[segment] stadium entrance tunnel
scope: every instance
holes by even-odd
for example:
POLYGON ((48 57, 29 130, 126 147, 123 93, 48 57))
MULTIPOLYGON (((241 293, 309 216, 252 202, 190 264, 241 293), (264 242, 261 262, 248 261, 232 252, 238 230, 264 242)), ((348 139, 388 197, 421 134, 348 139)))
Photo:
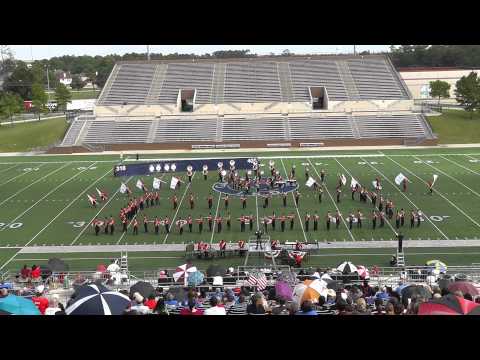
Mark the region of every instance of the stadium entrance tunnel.
POLYGON ((326 88, 323 86, 310 86, 309 89, 310 96, 312 108, 314 110, 327 110, 328 108, 328 96, 326 88))
POLYGON ((195 103, 196 91, 195 89, 180 89, 179 92, 178 96, 180 104, 180 111, 183 112, 193 112, 195 103))
POLYGON ((242 189, 237 189, 232 187, 230 183, 224 182, 219 182, 215 183, 212 187, 213 190, 230 196, 276 196, 292 192, 298 190, 299 187, 297 182, 286 182, 276 183, 273 187, 267 183, 266 179, 262 178, 257 186, 255 186, 254 181, 251 181, 251 186, 249 191, 242 189))

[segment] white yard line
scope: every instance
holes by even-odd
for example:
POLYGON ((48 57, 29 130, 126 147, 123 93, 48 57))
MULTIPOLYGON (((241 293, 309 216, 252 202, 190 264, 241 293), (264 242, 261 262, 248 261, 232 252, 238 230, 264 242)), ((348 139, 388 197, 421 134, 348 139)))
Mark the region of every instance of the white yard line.
MULTIPOLYGON (((175 225, 175 221, 176 217, 177 216, 182 204, 185 197, 192 183, 191 182, 189 182, 185 187, 184 193, 182 197, 172 220, 170 230, 172 230, 173 229, 175 225)), ((166 241, 170 233, 170 231, 165 237, 163 243, 166 243, 166 241)), ((196 174, 196 172, 194 170, 192 177, 192 182, 193 182, 194 177, 196 174)))
POLYGON ((61 170, 70 164, 72 163, 70 162, 59 168, 58 168, 42 177, 32 183, 21 189, 14 194, 7 198, 1 202, 0 201, 0 206, 12 198, 26 190, 35 184, 39 182, 49 176, 61 170))
POLYGON ((257 192, 255 197, 256 205, 256 218, 257 232, 260 228, 259 221, 258 202, 258 194, 257 192))
MULTIPOLYGON (((38 200, 32 205, 19 215, 8 223, 7 225, 9 225, 13 223, 27 213, 47 197, 53 193, 58 189, 65 184, 69 182, 84 172, 88 170, 91 166, 95 165, 95 162, 94 162, 84 170, 80 171, 54 188, 54 189, 48 192, 48 193, 38 200)), ((4 226, 0 231, 0 232, 3 231, 8 228, 8 226, 4 226)))
MULTIPOLYGON (((22 249, 26 247, 31 243, 52 223, 81 197, 89 189, 98 182, 110 173, 112 173, 111 172, 110 168, 105 174, 100 177, 94 182, 88 186, 74 199, 65 207, 52 219, 34 236, 22 247, 22 249)), ((6 265, 12 261, 21 250, 20 250, 15 254, 6 262, 0 267, 1 271, 6 265)), ((86 170, 91 166, 95 164, 92 164, 86 169, 77 174, 77 175, 86 170)))
MULTIPOLYGON (((328 189, 329 188, 325 185, 324 187, 331 200, 338 212, 339 213, 341 214, 340 217, 341 218, 344 225, 350 236, 353 241, 357 241, 356 240, 348 226, 335 201, 328 189)), ((320 175, 317 170, 315 165, 313 164, 309 158, 308 159, 308 160, 310 164, 319 178, 320 178, 320 175)))
MULTIPOLYGON (((335 160, 347 173, 350 177, 354 178, 350 172, 335 158, 335 160)), ((385 219, 386 222, 389 226, 395 235, 397 235, 397 233, 388 219, 385 219)), ((371 200, 370 196, 368 194, 367 197, 371 200)), ((376 206, 376 210, 379 210, 378 207, 379 206, 376 206)))
POLYGON ((215 232, 215 219, 217 218, 218 214, 219 206, 222 194, 221 192, 218 192, 219 195, 217 203, 216 211, 214 217, 212 229, 211 239, 210 240, 210 244, 212 244, 215 232))
MULTIPOLYGON (((19 165, 17 164, 12 165, 14 166, 9 167, 6 169, 0 171, 0 174, 4 172, 6 172, 12 169, 17 166, 19 165)), ((9 162, 8 164, 10 164, 9 162)))
MULTIPOLYGON (((74 245, 76 242, 82 235, 85 232, 92 222, 103 210, 115 197, 120 191, 120 187, 110 198, 100 209, 86 224, 79 234, 77 235, 70 245, 74 245)), ((125 183, 126 185, 131 180, 133 176, 130 176, 125 183)))
MULTIPOLYGON (((455 178, 451 176, 445 172, 432 165, 428 163, 424 163, 429 166, 438 172, 439 172, 456 182, 470 191, 474 194, 480 197, 480 194, 472 189, 455 178)), ((412 156, 416 159, 421 161, 422 160, 415 156, 412 156)))
MULTIPOLYGON (((460 212, 477 226, 480 227, 480 224, 473 219, 461 209, 447 198, 444 195, 434 188, 432 190, 443 198, 460 212)), ((404 166, 394 160, 390 158, 389 158, 392 162, 396 163, 399 166, 403 168, 424 183, 427 184, 427 182, 408 169, 404 166)))
MULTIPOLYGON (((5 185, 18 178, 27 174, 32 173, 32 171, 24 171, 24 172, 16 176, 5 182, 1 184, 0 185, 1 186, 5 185)), ((39 168, 44 165, 45 164, 41 164, 40 166, 39 164, 39 168)))
POLYGON ((479 175, 480 175, 480 173, 477 172, 456 162, 447 158, 443 156, 440 156, 441 158, 446 160, 466 170, 474 174, 479 175))
MULTIPOLYGON (((409 199, 409 197, 404 194, 395 184, 391 182, 389 178, 386 176, 378 169, 367 161, 363 160, 364 161, 373 169, 381 175, 384 179, 388 181, 391 186, 395 189, 411 204, 418 210, 420 209, 414 202, 409 199)), ((446 240, 449 240, 448 236, 443 233, 431 220, 429 216, 422 210, 424 217, 425 218, 429 221, 446 240)), ((411 173, 412 172, 405 168, 407 171, 411 173)), ((393 161, 395 160, 390 160, 393 161)))
MULTIPOLYGON (((292 191, 291 193, 292 197, 298 217, 302 231, 304 236, 305 242, 309 243, 308 242, 308 239, 306 235, 306 233, 303 226, 303 219, 300 215, 298 207, 295 201, 295 197, 292 191)), ((283 168, 285 173, 285 177, 288 178, 288 174, 283 161, 283 158, 280 158, 281 162, 283 168)))

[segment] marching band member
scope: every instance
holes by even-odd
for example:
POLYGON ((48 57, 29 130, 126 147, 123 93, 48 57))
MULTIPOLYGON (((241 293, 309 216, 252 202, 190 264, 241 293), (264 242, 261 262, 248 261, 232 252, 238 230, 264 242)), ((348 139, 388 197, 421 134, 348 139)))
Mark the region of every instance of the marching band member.
POLYGON ((167 216, 164 221, 164 222, 165 231, 168 235, 170 231, 170 220, 168 216, 167 216))
POLYGON ((123 227, 122 232, 125 232, 123 233, 127 232, 128 221, 126 217, 122 219, 122 223, 123 227))
POLYGON ((193 182, 192 181, 192 178, 193 174, 191 166, 188 166, 187 169, 187 174, 189 183, 193 182))
POLYGON ((148 233, 148 219, 146 215, 143 216, 144 232, 147 233, 148 233))
POLYGON ((154 220, 155 234, 158 235, 159 233, 160 220, 159 220, 157 216, 156 216, 154 220))
POLYGON ((403 192, 407 192, 407 180, 405 177, 402 182, 403 188, 403 192))
POLYGON ((335 216, 336 224, 336 229, 338 229, 340 224, 340 217, 341 215, 337 209, 335 216))
POLYGON ((96 218, 95 218, 92 223, 93 228, 94 226, 95 232, 95 234, 97 237, 100 231, 100 224, 101 222, 96 218))
POLYGON ((174 210, 176 210, 178 205, 178 200, 176 195, 175 195, 170 199, 172 199, 173 207, 174 210))
POLYGON ((328 210, 326 217, 326 226, 328 232, 330 230, 330 226, 332 217, 329 211, 328 210))
POLYGON ((225 211, 226 209, 227 211, 229 204, 229 198, 228 193, 224 198, 225 211))
POLYGON ((103 222, 104 229, 104 233, 107 235, 108 235, 108 231, 109 229, 108 224, 108 220, 106 216, 103 222))
POLYGON ((199 233, 202 233, 203 229, 203 224, 204 220, 202 216, 200 216, 200 217, 196 219, 196 221, 198 225, 199 233))
POLYGON ((177 219, 177 226, 179 229, 179 234, 182 235, 183 235, 183 225, 184 225, 181 217, 180 216, 178 221, 177 219))
POLYGON ((211 193, 210 194, 207 199, 208 201, 208 208, 211 209, 212 207, 213 201, 213 197, 211 193))
POLYGON ((318 197, 319 203, 322 203, 322 200, 323 190, 321 186, 319 186, 318 189, 318 197))
POLYGON ((222 239, 219 243, 220 255, 221 256, 225 256, 226 245, 227 245, 226 241, 222 239))
POLYGON ((305 231, 308 232, 309 230, 309 225, 310 219, 311 217, 309 213, 307 211, 307 214, 305 216, 305 231))
POLYGON ((155 192, 155 203, 158 207, 160 198, 159 196, 159 193, 157 192, 155 192))
POLYGON ((191 192, 190 194, 189 198, 190 208, 192 211, 194 208, 194 196, 191 192))
POLYGON ((336 189, 337 197, 337 203, 341 203, 340 202, 341 189, 339 187, 336 189))
POLYGON ((321 169, 320 177, 321 179, 322 185, 325 181, 325 174, 326 174, 324 169, 321 169))
POLYGON ((208 170, 208 169, 207 165, 204 165, 203 168, 202 173, 203 171, 203 176, 205 181, 207 180, 208 170))
POLYGON ((112 215, 111 214, 109 222, 110 230, 110 235, 113 235, 114 231, 114 227, 115 221, 112 215))
POLYGON ((290 219, 290 230, 293 230, 294 226, 295 215, 292 213, 288 216, 290 219))
POLYGON ((422 220, 422 218, 423 214, 421 210, 417 210, 417 227, 419 227, 422 220))
POLYGON ((283 206, 284 207, 288 206, 287 205, 287 195, 288 194, 284 193, 282 194, 283 206))
POLYGON ((246 203, 247 199, 246 196, 242 195, 240 199, 242 203, 242 208, 245 209, 246 207, 246 203))
POLYGON ((229 212, 226 218, 226 221, 227 227, 230 232, 231 228, 231 216, 229 212))
POLYGON ((285 230, 285 224, 286 218, 284 214, 282 214, 282 216, 280 218, 281 227, 281 231, 284 232, 285 230))
POLYGON ((380 211, 380 216, 379 214, 380 220, 380 227, 383 228, 385 223, 385 213, 382 211, 380 211))
POLYGON ((274 211, 271 217, 270 217, 271 219, 272 231, 275 231, 276 225, 276 216, 274 211))
POLYGON ((239 252, 240 256, 244 256, 245 252, 245 241, 243 240, 239 240, 238 244, 239 252))
POLYGON ((189 229, 190 234, 192 231, 193 225, 193 221, 191 215, 188 215, 187 222, 189 229))
POLYGON ((221 216, 219 216, 215 218, 215 221, 217 225, 217 232, 220 233, 222 229, 222 220, 221 216))
POLYGON ((294 178, 295 176, 295 170, 296 166, 294 165, 292 165, 291 172, 291 178, 294 178))
POLYGON ((348 218, 349 224, 349 230, 352 230, 353 224, 354 216, 353 212, 350 212, 350 214, 348 218))
POLYGON ((138 222, 137 218, 134 218, 133 221, 133 233, 134 235, 138 235, 138 222))
POLYGON ((429 192, 430 190, 430 195, 433 195, 433 183, 430 179, 428 182, 427 180, 427 185, 429 192))
POLYGON ((209 227, 209 231, 212 232, 213 218, 212 214, 210 212, 207 218, 208 223, 209 227))
POLYGON ((240 225, 240 231, 243 232, 245 231, 245 218, 243 214, 242 214, 240 218, 239 217, 240 225))
POLYGON ((376 211, 374 210, 372 210, 372 229, 374 230, 376 229, 377 217, 378 217, 376 211))
POLYGON ((250 214, 250 216, 248 216, 249 226, 250 231, 254 231, 253 230, 254 217, 253 214, 250 214))
POLYGON ((415 218, 416 218, 414 210, 411 210, 410 217, 410 228, 414 228, 415 222, 415 218))
POLYGON ((405 212, 403 208, 402 207, 399 214, 400 216, 400 226, 403 227, 405 222, 405 212))
POLYGON ((298 208, 299 205, 299 201, 300 193, 299 195, 298 191, 295 191, 294 195, 295 199, 295 203, 298 208))
POLYGON ((265 234, 268 233, 268 218, 266 215, 263 219, 264 229, 265 234))
POLYGON ((307 166, 305 169, 305 178, 307 182, 309 178, 310 177, 309 174, 309 169, 307 166))
POLYGON ((396 229, 399 229, 400 225, 400 215, 398 210, 397 209, 396 216, 396 229))
POLYGON ((362 228, 362 216, 363 216, 359 209, 357 211, 357 228, 362 228))

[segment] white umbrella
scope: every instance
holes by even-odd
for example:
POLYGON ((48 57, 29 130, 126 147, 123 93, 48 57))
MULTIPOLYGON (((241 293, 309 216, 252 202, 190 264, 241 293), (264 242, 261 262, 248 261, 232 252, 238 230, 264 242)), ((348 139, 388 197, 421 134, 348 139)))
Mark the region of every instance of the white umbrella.
POLYGON ((358 271, 357 267, 352 263, 348 261, 344 262, 337 267, 337 270, 343 273, 344 274, 348 274, 353 273, 358 271))
POLYGON ((184 283, 186 287, 188 275, 197 271, 197 267, 186 264, 180 265, 182 266, 177 267, 176 272, 172 275, 176 283, 180 278, 184 278, 184 283))

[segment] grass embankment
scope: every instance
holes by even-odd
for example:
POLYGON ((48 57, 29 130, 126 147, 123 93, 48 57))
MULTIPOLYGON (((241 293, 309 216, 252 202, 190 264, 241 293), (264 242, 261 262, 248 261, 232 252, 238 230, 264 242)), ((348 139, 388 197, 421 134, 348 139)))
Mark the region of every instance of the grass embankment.
POLYGON ((47 120, 36 122, 16 124, 9 126, 7 125, 0 127, 0 152, 19 152, 30 151, 35 148, 48 146, 62 139, 68 127, 68 125, 65 118, 56 118, 58 119, 47 120))
POLYGON ((429 117, 428 118, 434 132, 438 135, 440 144, 453 144, 480 143, 480 114, 471 114, 462 110, 444 110, 441 116, 429 117))

